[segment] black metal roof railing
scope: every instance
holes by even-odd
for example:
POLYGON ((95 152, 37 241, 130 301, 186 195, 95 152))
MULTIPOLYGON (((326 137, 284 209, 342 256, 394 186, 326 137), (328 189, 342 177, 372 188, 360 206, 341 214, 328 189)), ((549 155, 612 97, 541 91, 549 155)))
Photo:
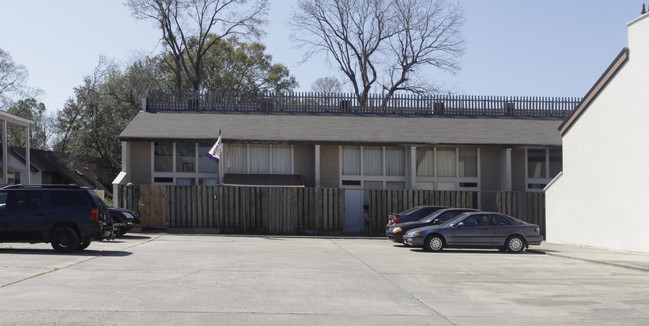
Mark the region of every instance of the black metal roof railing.
POLYGON ((371 94, 363 106, 359 105, 357 97, 353 94, 297 93, 284 94, 280 93, 234 93, 186 92, 179 95, 174 92, 156 91, 149 94, 146 103, 146 110, 151 112, 170 111, 190 111, 232 113, 276 114, 346 115, 403 116, 476 116, 549 118, 564 119, 572 113, 582 99, 577 97, 518 97, 496 96, 438 95, 421 96, 417 95, 396 95, 384 104, 382 94, 371 94))

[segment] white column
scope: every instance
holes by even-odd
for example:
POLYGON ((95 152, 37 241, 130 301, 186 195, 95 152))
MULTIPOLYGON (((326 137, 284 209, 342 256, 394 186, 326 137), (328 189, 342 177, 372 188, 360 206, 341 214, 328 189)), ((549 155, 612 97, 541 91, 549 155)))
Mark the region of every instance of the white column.
POLYGON ((416 189, 417 184, 416 179, 416 147, 411 145, 410 150, 409 171, 408 175, 407 184, 406 186, 410 189, 416 189))
POLYGON ((131 162, 130 155, 130 143, 128 142, 122 141, 121 144, 122 158, 121 167, 121 171, 126 172, 128 181, 130 181, 131 164, 129 163, 131 162))
POLYGON ((545 174, 544 178, 550 180, 555 176, 551 176, 550 173, 550 149, 548 148, 546 148, 545 153, 545 174))
POLYGON ((502 190, 508 191, 512 191, 512 150, 513 149, 509 148, 505 150, 504 156, 503 169, 501 177, 501 186, 502 190))
POLYGON ((2 185, 7 185, 8 181, 8 176, 7 178, 8 170, 8 151, 7 149, 8 145, 7 138, 7 121, 3 119, 2 124, 2 140, 3 144, 2 149, 2 164, 3 168, 2 177, 2 185))
MULTIPOLYGON (((113 181, 113 205, 117 207, 125 207, 125 203, 120 203, 121 194, 120 191, 120 185, 127 183, 130 179, 130 143, 123 141, 121 143, 121 171, 118 175, 113 181)), ((151 172, 153 169, 153 164, 151 167, 151 172)))
POLYGON ((221 157, 218 162, 219 184, 222 185, 225 172, 225 168, 227 167, 227 164, 223 164, 227 156, 227 147, 223 142, 222 146, 222 150, 221 157))
POLYGON ((477 207, 478 209, 482 209, 482 204, 481 199, 482 201, 481 194, 482 196, 481 167, 481 155, 480 148, 477 148, 477 170, 478 184, 477 201, 477 207))
POLYGON ((26 138, 26 145, 25 149, 26 153, 26 169, 27 177, 26 184, 31 184, 31 173, 30 146, 30 137, 31 139, 30 129, 29 125, 27 126, 26 127, 26 134, 25 132, 26 138))
POLYGON ((320 188, 320 145, 315 145, 315 186, 316 188, 320 188))

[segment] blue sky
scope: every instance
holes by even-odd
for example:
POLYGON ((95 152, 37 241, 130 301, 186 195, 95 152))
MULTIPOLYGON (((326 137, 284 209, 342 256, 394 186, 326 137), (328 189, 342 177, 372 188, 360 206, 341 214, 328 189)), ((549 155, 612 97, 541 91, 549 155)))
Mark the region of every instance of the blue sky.
MULTIPOLYGON (((462 69, 456 76, 428 69, 424 72, 427 77, 455 93, 473 95, 540 96, 555 97, 582 97, 627 43, 626 23, 640 16, 643 0, 464 0, 466 53, 462 59, 462 69)), ((49 110, 60 110, 67 98, 73 96, 73 87, 80 85, 84 76, 91 74, 101 55, 119 62, 128 62, 136 53, 155 54, 161 50, 158 31, 150 21, 136 21, 120 0, 67 0, 61 1, 39 0, 0 0, 0 48, 10 53, 16 63, 24 65, 30 73, 29 85, 46 91, 41 99, 49 110)), ((312 83, 319 77, 336 76, 336 68, 329 65, 324 56, 299 65, 303 53, 290 43, 286 21, 295 0, 272 0, 266 36, 261 39, 276 62, 287 65, 300 84, 298 91, 309 91, 312 83)))

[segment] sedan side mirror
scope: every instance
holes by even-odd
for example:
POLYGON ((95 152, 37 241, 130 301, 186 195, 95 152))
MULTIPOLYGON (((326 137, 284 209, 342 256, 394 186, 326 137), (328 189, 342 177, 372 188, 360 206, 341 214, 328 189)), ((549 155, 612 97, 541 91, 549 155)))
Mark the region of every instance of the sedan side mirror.
POLYGON ((464 223, 463 222, 459 222, 456 226, 457 227, 463 227, 464 225, 464 223))
POLYGON ((436 225, 440 223, 440 222, 439 218, 437 218, 433 220, 432 223, 434 225, 436 225))

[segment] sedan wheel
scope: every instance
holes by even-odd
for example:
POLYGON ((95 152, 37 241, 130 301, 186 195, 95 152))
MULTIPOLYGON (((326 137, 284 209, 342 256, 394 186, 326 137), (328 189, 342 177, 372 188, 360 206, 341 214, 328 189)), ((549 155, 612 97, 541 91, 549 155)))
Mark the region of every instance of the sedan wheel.
POLYGON ((427 238, 424 245, 424 249, 428 251, 438 252, 442 250, 444 245, 444 242, 442 237, 438 235, 432 235, 427 238))
POLYGON ((511 236, 507 241, 507 242, 506 246, 508 251, 514 253, 520 253, 524 250, 525 244, 525 243, 522 237, 518 236, 511 236))

